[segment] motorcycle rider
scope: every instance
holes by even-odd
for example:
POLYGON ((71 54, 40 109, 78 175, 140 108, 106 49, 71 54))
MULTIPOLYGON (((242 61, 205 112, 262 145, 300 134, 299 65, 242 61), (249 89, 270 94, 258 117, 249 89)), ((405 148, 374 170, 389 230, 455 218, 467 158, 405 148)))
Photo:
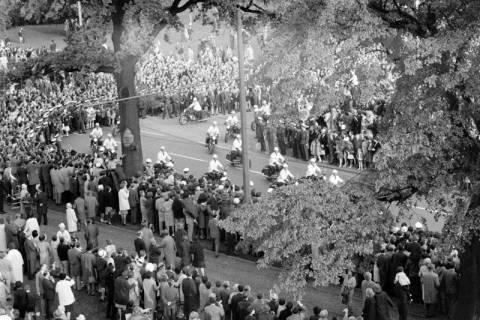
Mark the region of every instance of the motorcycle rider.
POLYGON ((274 152, 270 155, 269 164, 272 175, 273 173, 281 170, 283 165, 285 161, 285 159, 283 156, 280 152, 278 147, 274 147, 274 152))
POLYGON ((237 133, 234 131, 237 131, 239 126, 239 121, 236 115, 235 116, 235 111, 232 111, 230 115, 227 117, 226 122, 225 121, 227 133, 230 131, 228 130, 233 130, 233 133, 237 133))
POLYGON ((202 112, 203 110, 196 97, 194 97, 192 102, 187 109, 188 110, 193 110, 193 112, 197 118, 198 120, 202 119, 202 112))
POLYGON ((218 128, 217 126, 217 122, 215 121, 213 121, 212 125, 207 129, 206 138, 206 145, 208 145, 211 138, 212 139, 213 139, 215 144, 217 144, 218 140, 218 137, 220 133, 218 128))
POLYGON ((153 176, 155 172, 155 170, 152 164, 152 160, 149 158, 147 158, 145 162, 144 170, 146 175, 149 176, 153 176))
POLYGON ((219 173, 224 170, 224 166, 222 165, 218 159, 218 155, 214 154, 209 162, 208 171, 208 173, 219 173))
POLYGON ((288 164, 285 163, 280 171, 279 175, 277 178, 277 184, 282 185, 286 184, 289 180, 293 180, 294 178, 293 174, 288 170, 288 164))
POLYGON ((163 165, 165 165, 168 163, 172 162, 172 158, 171 157, 166 151, 165 147, 161 145, 160 150, 157 154, 157 163, 159 163, 163 165))
POLYGON ((103 141, 102 140, 103 135, 103 131, 98 122, 94 124, 96 125, 90 133, 91 143, 92 145, 95 138, 99 142, 103 141))
POLYGON ((338 172, 335 168, 332 172, 331 176, 329 178, 329 182, 336 186, 340 185, 344 183, 344 181, 339 175, 338 177, 338 172))
POLYGON ((118 146, 117 142, 115 140, 112 135, 113 134, 108 134, 107 138, 103 144, 103 145, 107 151, 111 153, 115 152, 118 146))
POLYGON ((241 135, 239 134, 237 134, 232 144, 232 148, 231 152, 232 160, 242 156, 242 144, 241 135))
POLYGON ((322 172, 321 168, 317 165, 315 158, 311 158, 307 166, 306 177, 322 177, 322 172))

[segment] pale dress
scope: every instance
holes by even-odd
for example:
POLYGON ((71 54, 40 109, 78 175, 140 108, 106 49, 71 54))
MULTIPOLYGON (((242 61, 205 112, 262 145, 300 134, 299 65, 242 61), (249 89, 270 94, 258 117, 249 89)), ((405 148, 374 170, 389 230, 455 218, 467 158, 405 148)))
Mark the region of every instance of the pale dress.
POLYGON ((144 300, 144 308, 146 309, 151 308, 149 309, 155 310, 156 308, 156 296, 158 287, 157 286, 155 280, 151 278, 148 278, 143 280, 144 300))

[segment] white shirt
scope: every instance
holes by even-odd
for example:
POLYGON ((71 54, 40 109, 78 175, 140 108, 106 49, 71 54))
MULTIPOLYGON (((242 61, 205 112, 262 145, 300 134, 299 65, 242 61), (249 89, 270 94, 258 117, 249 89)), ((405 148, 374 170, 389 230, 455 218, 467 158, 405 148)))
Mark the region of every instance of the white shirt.
POLYGON ((103 134, 103 130, 99 127, 95 127, 91 132, 90 135, 91 137, 99 139, 102 138, 103 134))
POLYGON ((223 165, 220 162, 220 161, 212 159, 209 163, 208 172, 212 172, 217 171, 217 172, 223 169, 223 165))
POLYGON ((200 105, 198 101, 193 101, 191 105, 190 104, 189 108, 193 108, 194 111, 202 111, 202 107, 200 105))
POLYGON ((238 139, 234 139, 232 146, 232 150, 237 150, 237 149, 241 151, 242 149, 242 140, 238 139))
POLYGON ((114 150, 117 146, 117 142, 112 138, 108 138, 110 139, 105 140, 104 145, 105 148, 109 150, 114 150))
POLYGON ((337 175, 332 174, 329 178, 329 182, 335 185, 338 185, 344 183, 344 180, 337 175))
POLYGON ((226 124, 227 128, 231 126, 233 126, 239 123, 239 121, 237 117, 238 116, 228 116, 228 118, 226 120, 226 124))
POLYGON ((322 173, 321 169, 315 164, 308 164, 306 174, 307 177, 314 176, 320 176, 322 173))
POLYGON ((278 178, 277 177, 277 182, 286 182, 289 178, 292 179, 294 178, 293 174, 287 169, 283 168, 280 172, 278 178))
POLYGON ((158 161, 162 163, 166 163, 171 161, 172 159, 166 151, 159 151, 157 155, 157 161, 158 161))
POLYGON ((59 305, 65 306, 73 304, 75 302, 75 298, 72 291, 71 287, 75 284, 74 280, 70 279, 71 280, 61 280, 57 282, 55 290, 58 294, 59 300, 59 305))
POLYGON ((66 230, 63 231, 63 233, 60 229, 57 233, 57 239, 63 238, 66 244, 67 244, 71 242, 71 238, 70 233, 66 230))
POLYGON ((284 158, 282 154, 278 152, 273 152, 270 157, 269 164, 269 165, 274 166, 272 165, 280 164, 284 162, 284 158))
POLYGON ((207 131, 207 134, 212 137, 215 137, 219 135, 219 130, 217 126, 210 126, 207 131))
POLYGON ((38 222, 36 218, 33 217, 26 220, 24 231, 25 233, 29 233, 31 234, 33 230, 37 230, 38 233, 40 233, 40 228, 38 222))
POLYGON ((271 113, 271 111, 270 104, 265 104, 261 106, 260 111, 265 114, 268 115, 272 114, 271 113))

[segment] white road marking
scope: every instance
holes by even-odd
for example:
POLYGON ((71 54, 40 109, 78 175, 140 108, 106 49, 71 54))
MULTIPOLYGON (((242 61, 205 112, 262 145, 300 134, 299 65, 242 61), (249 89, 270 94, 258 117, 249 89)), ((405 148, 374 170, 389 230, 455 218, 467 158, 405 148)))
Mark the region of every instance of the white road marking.
MULTIPOLYGON (((229 148, 221 146, 217 144, 216 147, 217 148, 225 150, 230 150, 229 148)), ((205 142, 201 142, 197 141, 196 143, 200 144, 201 145, 205 145, 205 142)))
POLYGON ((164 134, 155 132, 141 130, 141 132, 148 135, 160 136, 164 137, 162 136, 166 136, 164 134))
MULTIPOLYGON (((206 160, 201 159, 189 156, 170 152, 171 155, 187 159, 200 162, 207 163, 209 162, 206 160)), ((237 170, 242 170, 242 168, 240 167, 226 166, 226 168, 233 168, 237 170)), ((252 170, 249 171, 252 173, 258 174, 263 176, 264 175, 260 172, 252 170)))
POLYGON ((180 154, 174 153, 169 152, 169 154, 175 156, 191 160, 196 161, 202 162, 204 163, 208 163, 208 161, 201 159, 188 156, 180 154))

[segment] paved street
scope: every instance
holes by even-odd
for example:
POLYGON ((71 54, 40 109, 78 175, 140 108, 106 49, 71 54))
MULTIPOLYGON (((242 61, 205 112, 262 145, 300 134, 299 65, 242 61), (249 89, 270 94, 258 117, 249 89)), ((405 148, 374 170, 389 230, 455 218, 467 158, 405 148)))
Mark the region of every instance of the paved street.
MULTIPOLYGON (((225 158, 226 154, 231 150, 231 140, 228 144, 224 144, 225 122, 226 116, 222 115, 210 118, 207 122, 189 123, 185 125, 180 125, 177 118, 164 120, 159 117, 148 117, 141 121, 142 144, 144 159, 150 158, 155 161, 157 153, 162 145, 166 146, 167 151, 174 158, 176 171, 181 171, 188 167, 194 176, 199 176, 207 171, 208 163, 211 157, 204 145, 206 132, 213 120, 217 121, 221 133, 216 151, 222 164, 227 168, 228 174, 235 184, 242 184, 242 168, 230 166, 225 158)), ((260 152, 256 147, 255 133, 249 127, 248 134, 249 157, 251 163, 250 176, 257 190, 265 192, 268 187, 269 183, 261 173, 262 168, 268 163, 269 154, 260 152)), ((86 135, 72 135, 63 139, 63 146, 73 148, 81 152, 88 152, 88 140, 86 135)), ((292 158, 288 158, 289 168, 296 177, 304 176, 306 171, 306 162, 292 158)), ((341 177, 346 180, 350 179, 359 173, 355 169, 349 169, 337 168, 341 177)), ((330 175, 334 166, 322 165, 325 174, 330 175)), ((252 121, 253 113, 247 113, 248 124, 252 121)))

